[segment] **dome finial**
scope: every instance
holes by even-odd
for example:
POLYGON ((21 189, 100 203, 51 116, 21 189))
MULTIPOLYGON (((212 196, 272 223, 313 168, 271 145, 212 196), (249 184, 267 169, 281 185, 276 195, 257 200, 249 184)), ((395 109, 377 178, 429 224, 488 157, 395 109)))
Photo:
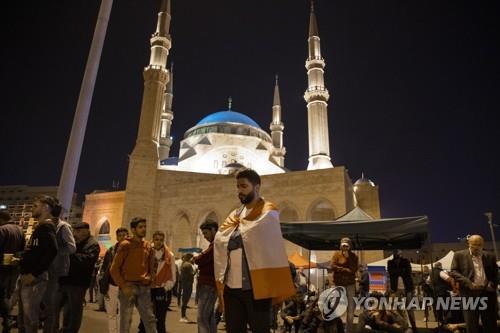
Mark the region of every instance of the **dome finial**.
POLYGON ((228 110, 231 111, 232 103, 232 98, 233 97, 229 96, 228 101, 228 110))

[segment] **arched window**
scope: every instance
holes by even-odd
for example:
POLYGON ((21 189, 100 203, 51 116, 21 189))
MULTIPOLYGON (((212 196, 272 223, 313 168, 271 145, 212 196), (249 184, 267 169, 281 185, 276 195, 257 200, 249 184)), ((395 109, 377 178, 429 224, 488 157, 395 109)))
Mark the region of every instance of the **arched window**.
POLYGON ((329 201, 323 199, 314 203, 309 212, 308 216, 310 221, 330 221, 335 219, 335 213, 334 209, 332 205, 329 201))
POLYGON ((110 230, 111 228, 110 224, 108 220, 105 220, 101 225, 99 229, 98 235, 108 235, 110 234, 110 230))

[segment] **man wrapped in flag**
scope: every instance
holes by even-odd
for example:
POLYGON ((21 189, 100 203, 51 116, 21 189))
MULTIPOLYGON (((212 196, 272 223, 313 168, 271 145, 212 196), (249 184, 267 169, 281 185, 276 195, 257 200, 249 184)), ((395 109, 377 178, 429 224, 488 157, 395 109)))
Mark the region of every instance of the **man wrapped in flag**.
POLYGON ((236 174, 238 195, 242 205, 230 214, 220 228, 215 237, 214 246, 214 263, 215 277, 223 297, 227 333, 238 333, 245 332, 248 324, 253 333, 269 333, 271 323, 271 306, 295 294, 291 273, 285 251, 279 221, 279 212, 275 205, 263 199, 259 194, 261 182, 260 177, 253 169, 243 169, 236 174))

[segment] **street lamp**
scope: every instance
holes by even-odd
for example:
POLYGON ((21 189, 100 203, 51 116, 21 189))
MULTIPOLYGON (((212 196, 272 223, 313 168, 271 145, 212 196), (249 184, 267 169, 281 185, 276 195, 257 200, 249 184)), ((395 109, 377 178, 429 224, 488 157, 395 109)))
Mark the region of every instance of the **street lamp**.
POLYGON ((497 226, 492 223, 492 216, 493 216, 492 212, 487 212, 484 214, 488 219, 488 223, 490 228, 491 238, 493 243, 493 247, 495 255, 495 259, 496 261, 498 257, 497 254, 496 242, 495 238, 493 226, 497 226))

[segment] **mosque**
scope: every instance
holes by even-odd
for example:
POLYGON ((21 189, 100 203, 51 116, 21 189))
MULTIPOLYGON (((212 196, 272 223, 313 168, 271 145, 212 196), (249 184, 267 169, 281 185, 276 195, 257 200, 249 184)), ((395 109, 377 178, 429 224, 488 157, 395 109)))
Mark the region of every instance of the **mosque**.
MULTIPOLYGON (((349 214, 376 219, 380 218, 378 186, 363 176, 353 184, 345 166, 333 165, 329 148, 328 109, 329 93, 324 83, 325 61, 321 55, 320 40, 315 12, 311 5, 308 35, 307 81, 304 97, 307 106, 309 155, 307 171, 288 171, 285 166, 286 149, 283 145, 284 125, 282 121, 278 79, 275 84, 271 121, 268 132, 247 115, 232 109, 230 99, 227 109, 209 114, 185 132, 180 144, 178 157, 170 156, 170 149, 173 143, 170 133, 174 118, 172 106, 173 94, 173 75, 166 65, 171 43, 169 31, 171 17, 170 0, 163 0, 158 15, 157 28, 151 39, 151 55, 149 64, 144 70, 144 88, 138 134, 135 146, 130 156, 126 190, 86 194, 83 220, 88 222, 102 244, 114 242, 114 230, 121 225, 127 226, 132 217, 141 216, 147 219, 149 233, 160 229, 167 234, 167 243, 174 251, 188 247, 206 247, 206 242, 199 231, 199 226, 205 219, 210 218, 222 223, 227 215, 239 205, 233 173, 242 166, 252 168, 262 176, 261 195, 279 206, 281 222, 306 221, 330 221, 349 214)), ((365 251, 360 259, 365 262, 382 259, 382 251, 365 251)), ((286 241, 287 253, 299 250, 297 246, 286 241)), ((331 258, 331 253, 318 253, 318 261, 331 258)))

